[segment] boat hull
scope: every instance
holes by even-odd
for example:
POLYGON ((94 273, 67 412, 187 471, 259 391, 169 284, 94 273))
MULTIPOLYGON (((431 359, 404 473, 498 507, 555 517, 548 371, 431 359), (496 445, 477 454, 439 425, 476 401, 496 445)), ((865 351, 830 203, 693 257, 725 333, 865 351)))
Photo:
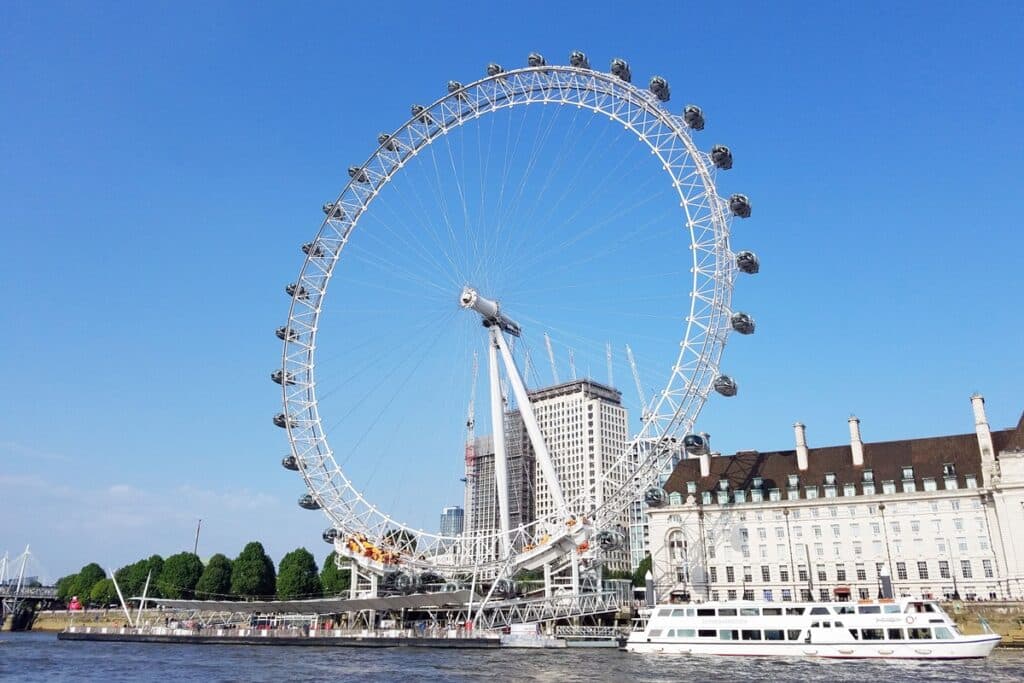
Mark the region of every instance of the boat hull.
POLYGON ((775 643, 723 641, 701 642, 690 641, 676 642, 643 642, 639 639, 630 639, 624 648, 629 652, 648 654, 683 654, 729 656, 760 656, 833 658, 842 659, 965 659, 986 658, 1000 641, 1000 636, 966 637, 953 641, 923 641, 919 643, 818 643, 784 642, 775 643))

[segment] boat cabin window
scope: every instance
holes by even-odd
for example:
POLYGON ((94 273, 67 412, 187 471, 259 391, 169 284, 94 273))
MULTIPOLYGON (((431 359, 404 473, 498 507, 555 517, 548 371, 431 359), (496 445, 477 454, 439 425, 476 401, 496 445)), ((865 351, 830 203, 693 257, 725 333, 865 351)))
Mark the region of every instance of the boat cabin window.
POLYGON ((820 623, 819 621, 815 621, 811 623, 810 627, 813 628, 818 628, 820 627, 820 623))
POLYGON ((697 616, 702 617, 715 616, 715 610, 712 608, 697 608, 697 616))
POLYGON ((934 605, 930 603, 910 603, 907 608, 908 612, 924 613, 928 613, 935 612, 936 610, 934 605))
POLYGON ((783 614, 782 608, 772 607, 763 608, 763 615, 768 616, 779 616, 783 614))
POLYGON ((718 616, 736 616, 738 611, 734 608, 722 608, 718 610, 718 616))
POLYGON ((762 639, 761 630, 742 630, 741 632, 742 640, 753 640, 758 641, 762 639))
POLYGON ((902 629, 898 628, 888 628, 887 631, 887 639, 892 640, 903 640, 903 633, 902 629))
POLYGON ((693 617, 695 614, 695 610, 692 608, 687 608, 686 611, 686 616, 689 617, 693 617))
POLYGON ((861 629, 861 640, 881 640, 884 638, 883 633, 883 629, 867 628, 869 629, 861 629))
POLYGON ((772 641, 780 641, 784 640, 784 631, 780 629, 776 630, 768 629, 764 631, 764 639, 772 641))
POLYGON ((851 605, 838 605, 833 608, 837 614, 854 614, 856 609, 851 605))
POLYGON ((802 607, 786 607, 786 615, 803 615, 806 609, 802 607))
POLYGON ((881 607, 877 605, 862 605, 858 607, 858 614, 881 614, 881 607))
POLYGON ((760 612, 760 608, 740 608, 740 616, 759 616, 760 612))
POLYGON ((934 634, 936 639, 953 639, 954 635, 947 628, 943 627, 936 627, 934 630, 934 634))
POLYGON ((926 640, 932 638, 931 629, 927 628, 908 628, 907 631, 909 640, 926 640))
POLYGON ((648 635, 651 637, 660 637, 662 633, 662 629, 651 629, 648 635))
POLYGON ((900 613, 900 606, 895 604, 888 604, 883 606, 883 612, 887 614, 900 613))
POLYGON ((672 608, 663 608, 658 610, 657 616, 661 617, 665 617, 670 616, 672 612, 672 608))
POLYGON ((830 610, 825 607, 818 606, 811 609, 810 614, 813 615, 817 615, 830 614, 830 610))
POLYGON ((686 616, 685 614, 686 610, 682 608, 678 608, 671 611, 671 616, 676 617, 681 617, 686 616))
POLYGON ((695 629, 676 629, 676 637, 683 638, 691 638, 695 637, 696 633, 695 629))
POLYGON ((698 629, 698 637, 707 637, 712 638, 717 635, 717 631, 713 629, 698 629))
POLYGON ((787 635, 787 640, 796 641, 801 639, 802 631, 801 629, 789 629, 786 631, 787 635))
POLYGON ((739 630, 725 629, 719 630, 719 636, 720 640, 739 640, 739 630))

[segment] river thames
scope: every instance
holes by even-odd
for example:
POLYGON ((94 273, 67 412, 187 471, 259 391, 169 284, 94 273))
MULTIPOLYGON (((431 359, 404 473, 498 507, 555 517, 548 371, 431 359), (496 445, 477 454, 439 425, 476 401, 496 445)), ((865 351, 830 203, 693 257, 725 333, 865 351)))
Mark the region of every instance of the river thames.
POLYGON ((271 681, 500 681, 638 681, 645 682, 692 680, 769 680, 773 683, 813 680, 846 681, 940 681, 1017 682, 1024 679, 1024 650, 997 650, 989 659, 954 662, 880 662, 779 659, 755 659, 632 655, 610 649, 533 650, 452 650, 266 647, 70 642, 59 642, 53 633, 3 633, 0 637, 0 680, 5 681, 271 681))

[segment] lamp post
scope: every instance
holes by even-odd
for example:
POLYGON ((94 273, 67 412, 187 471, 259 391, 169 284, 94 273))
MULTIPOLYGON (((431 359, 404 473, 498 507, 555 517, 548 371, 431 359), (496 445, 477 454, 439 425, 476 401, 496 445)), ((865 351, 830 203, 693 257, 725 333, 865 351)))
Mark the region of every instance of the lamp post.
MULTIPOLYGON (((790 573, 790 578, 791 582, 795 582, 796 576, 793 560, 792 540, 791 539, 789 515, 791 510, 787 507, 783 509, 783 513, 786 523, 786 531, 788 552, 790 573)), ((794 593, 796 590, 794 587, 794 593)))
POLYGON ((892 559, 888 536, 885 517, 885 511, 886 507, 885 503, 879 503, 878 508, 881 515, 883 535, 888 563, 888 568, 890 577, 894 577, 892 559))

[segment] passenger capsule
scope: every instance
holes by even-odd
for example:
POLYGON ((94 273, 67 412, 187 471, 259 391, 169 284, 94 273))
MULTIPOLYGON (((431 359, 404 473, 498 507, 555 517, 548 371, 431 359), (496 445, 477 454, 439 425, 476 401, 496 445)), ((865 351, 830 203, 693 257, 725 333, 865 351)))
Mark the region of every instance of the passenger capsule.
POLYGON ((422 587, 428 587, 426 586, 437 587, 445 585, 445 578, 437 573, 429 570, 421 573, 418 578, 418 584, 422 587))
POLYGON ((516 586, 514 582, 508 579, 500 579, 494 583, 493 593, 498 596, 507 598, 516 596, 516 586))
POLYGON ((651 487, 646 490, 644 496, 644 501, 647 506, 653 508, 659 508, 668 504, 669 498, 667 493, 662 487, 651 487))
POLYGON ((280 340, 297 341, 299 337, 299 333, 293 328, 283 326, 275 329, 275 334, 280 340))
POLYGON ((320 504, 311 494, 307 493, 298 499, 298 505, 304 509, 311 510, 316 510, 321 508, 320 504))
POLYGON ((294 385, 295 383, 294 375, 291 372, 287 373, 279 369, 271 373, 271 378, 275 383, 287 386, 294 385))
POLYGON ((299 469, 298 463, 294 455, 288 455, 282 459, 281 463, 284 468, 291 471, 298 471, 299 469))
POLYGON ((496 76, 504 72, 503 66, 495 63, 491 63, 487 65, 486 71, 487 75, 491 77, 496 76))
POLYGON ((688 127, 694 130, 699 131, 703 130, 705 126, 705 121, 702 109, 695 105, 687 105, 684 110, 683 117, 684 121, 688 127))
POLYGON ((411 107, 411 115, 424 125, 431 125, 434 121, 423 105, 416 104, 411 107))
POLYGON ((528 67, 536 67, 545 66, 546 62, 544 58, 541 54, 533 52, 528 57, 528 67))
POLYGON ((391 135, 381 132, 377 138, 378 143, 386 150, 393 152, 399 150, 399 143, 393 139, 391 135))
POLYGON ((285 428, 291 424, 291 419, 287 417, 284 413, 277 413, 273 418, 273 424, 281 428, 285 428))
POLYGON ((303 300, 308 300, 308 292, 301 286, 295 283, 291 283, 286 286, 285 290, 288 295, 303 300))
POLYGON ((572 51, 569 58, 570 65, 576 68, 586 69, 590 69, 589 61, 585 53, 581 51, 572 51))
POLYGON ((649 83, 649 89, 653 95, 654 94, 657 99, 663 102, 669 101, 670 97, 670 89, 666 80, 662 77, 658 76, 654 76, 649 83))
POLYGON ((733 329, 741 334, 747 335, 755 333, 755 320, 749 315, 742 312, 736 312, 731 317, 730 322, 733 329))
POLYGON ((707 441, 701 435, 695 434, 686 434, 683 440, 683 444, 686 452, 692 455, 701 455, 708 452, 708 448, 707 441))
POLYGON ((721 375, 714 380, 713 385, 714 390, 723 396, 730 397, 736 396, 738 392, 738 385, 732 378, 726 375, 721 375))
POLYGON ((450 94, 454 93, 462 89, 463 87, 462 83, 454 80, 450 80, 447 84, 447 92, 450 94))
POLYGON ((748 274, 755 274, 759 272, 759 259, 752 251, 742 251, 737 253, 735 259, 737 268, 742 272, 748 274))
POLYGON ((742 194, 732 194, 728 201, 730 211, 736 216, 742 218, 748 218, 751 214, 751 207, 748 197, 742 194))
POLYGON ((322 208, 325 215, 332 219, 342 219, 346 216, 340 204, 330 203, 325 203, 322 208))
POLYGON ((715 145, 711 151, 711 158, 714 165, 720 169, 725 170, 731 169, 733 165, 733 159, 731 151, 729 147, 722 145, 715 145))
POLYGON ((325 542, 332 545, 337 538, 339 534, 337 528, 331 527, 323 531, 322 537, 325 542))
POLYGON ((357 182, 362 183, 367 183, 369 179, 364 169, 356 166, 351 166, 348 170, 349 176, 357 182))
POLYGON ((618 58, 612 60, 610 70, 613 75, 628 83, 631 82, 631 73, 629 65, 625 60, 618 58))
POLYGON ((621 532, 612 530, 604 530, 599 532, 595 536, 595 541, 602 551, 609 552, 617 550, 623 547, 625 543, 625 538, 621 532))
POLYGON ((301 248, 303 253, 308 256, 312 256, 316 258, 322 258, 326 253, 320 245, 313 242, 304 243, 301 248))

